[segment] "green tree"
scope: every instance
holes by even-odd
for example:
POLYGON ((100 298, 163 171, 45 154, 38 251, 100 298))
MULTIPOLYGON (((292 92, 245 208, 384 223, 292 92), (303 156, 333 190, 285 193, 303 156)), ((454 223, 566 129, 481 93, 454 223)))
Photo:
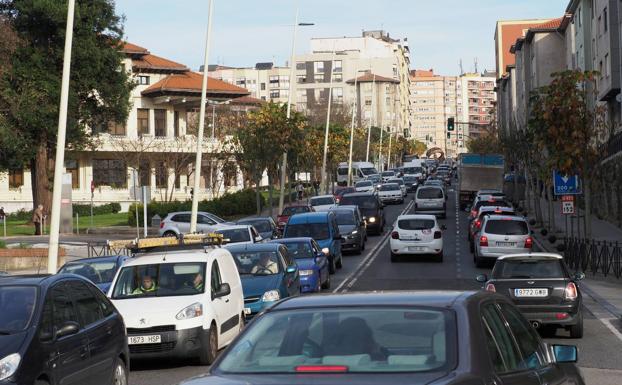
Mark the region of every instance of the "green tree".
MULTIPOLYGON (((42 203, 47 210, 51 205, 51 181, 53 174, 58 118, 67 10, 67 0, 0 0, 0 17, 7 21, 15 32, 20 42, 11 56, 10 66, 0 79, 0 105, 6 106, 6 112, 0 119, 0 168, 19 167, 29 167, 32 174, 33 198, 34 206, 42 203)), ((86 0, 76 2, 69 95, 67 134, 67 149, 80 150, 92 145, 89 128, 106 127, 109 122, 125 123, 130 107, 130 93, 134 85, 123 65, 124 56, 121 52, 123 31, 121 18, 115 14, 114 0, 86 0)))

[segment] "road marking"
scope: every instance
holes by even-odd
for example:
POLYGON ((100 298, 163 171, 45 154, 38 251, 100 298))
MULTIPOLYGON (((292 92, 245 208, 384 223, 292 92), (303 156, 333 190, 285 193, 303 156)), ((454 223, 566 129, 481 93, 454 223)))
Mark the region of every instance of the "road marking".
MULTIPOLYGON (((373 262, 379 254, 379 252, 383 246, 388 240, 391 232, 389 231, 383 237, 379 243, 372 249, 367 257, 363 261, 358 268, 348 275, 333 291, 333 293, 342 292, 347 292, 356 283, 358 279, 364 272, 373 262)), ((410 201, 404 209, 398 216, 407 213, 412 207, 415 201, 410 201)))

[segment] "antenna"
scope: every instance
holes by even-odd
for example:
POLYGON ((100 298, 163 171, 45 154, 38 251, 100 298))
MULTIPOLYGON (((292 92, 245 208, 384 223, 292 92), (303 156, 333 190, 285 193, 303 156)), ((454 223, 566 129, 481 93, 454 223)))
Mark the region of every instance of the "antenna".
POLYGON ((476 73, 480 72, 478 70, 478 59, 479 58, 475 57, 474 62, 474 72, 476 73))
POLYGON ((462 75, 464 74, 463 65, 462 59, 459 60, 460 74, 462 75))

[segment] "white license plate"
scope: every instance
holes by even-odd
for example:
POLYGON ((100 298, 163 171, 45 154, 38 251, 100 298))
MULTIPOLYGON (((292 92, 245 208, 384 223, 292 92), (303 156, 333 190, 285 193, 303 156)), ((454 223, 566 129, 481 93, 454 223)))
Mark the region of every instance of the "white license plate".
POLYGON ((146 344, 150 344, 161 343, 161 335, 146 335, 142 336, 128 336, 128 344, 131 345, 146 344))
POLYGON ((408 249, 408 251, 414 251, 412 252, 419 251, 424 251, 425 249, 425 247, 417 246, 409 246, 408 249))
POLYGON ((496 242, 496 245, 500 247, 514 247, 516 246, 516 242, 496 242))
POLYGON ((544 297, 548 296, 548 289, 544 288, 528 288, 526 289, 515 289, 515 297, 544 297))

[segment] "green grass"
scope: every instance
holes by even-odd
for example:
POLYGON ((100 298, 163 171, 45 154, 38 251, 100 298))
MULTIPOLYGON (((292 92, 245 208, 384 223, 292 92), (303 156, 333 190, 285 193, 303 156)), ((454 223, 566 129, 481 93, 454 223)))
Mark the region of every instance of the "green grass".
MULTIPOLYGON (((117 213, 115 214, 105 214, 93 216, 93 227, 127 226, 128 222, 128 213, 117 213)), ((34 225, 24 221, 8 221, 6 226, 7 230, 7 236, 34 235, 34 225)), ((90 226, 91 228, 91 220, 90 216, 79 218, 79 232, 83 235, 90 226)), ((73 219, 74 232, 75 234, 77 228, 75 215, 73 219)), ((0 236, 3 236, 3 229, 0 225, 0 236)), ((49 233, 49 224, 46 228, 46 234, 49 233)))

